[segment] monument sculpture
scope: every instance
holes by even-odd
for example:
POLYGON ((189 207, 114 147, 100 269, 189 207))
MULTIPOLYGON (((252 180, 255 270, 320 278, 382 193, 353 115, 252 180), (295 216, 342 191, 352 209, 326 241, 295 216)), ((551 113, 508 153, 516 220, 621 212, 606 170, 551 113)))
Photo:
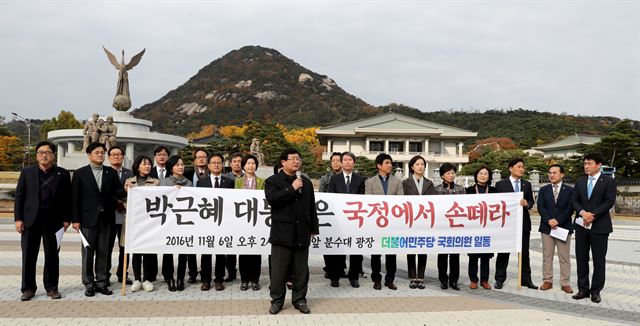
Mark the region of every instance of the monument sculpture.
POLYGON ((113 117, 108 115, 106 122, 102 121, 99 125, 99 142, 105 144, 107 150, 116 145, 117 126, 113 122, 113 117))
POLYGON ((96 113, 94 113, 91 119, 86 122, 83 129, 83 152, 90 143, 95 142, 99 140, 98 129, 98 123, 99 115, 96 113))
POLYGON ((119 111, 127 111, 131 106, 131 102, 129 90, 128 71, 134 68, 140 61, 145 52, 145 48, 139 53, 132 57, 129 63, 125 64, 124 49, 122 52, 122 59, 120 63, 117 61, 116 57, 103 46, 103 48, 110 62, 119 72, 116 95, 114 96, 113 107, 119 111))
POLYGON ((86 147, 93 142, 100 142, 105 144, 107 150, 116 145, 123 149, 125 156, 123 166, 130 168, 135 158, 140 155, 153 156, 154 148, 159 144, 166 146, 172 154, 176 154, 188 144, 188 140, 183 137, 151 131, 152 121, 137 118, 126 112, 132 105, 129 89, 128 71, 132 69, 140 62, 145 50, 132 57, 129 63, 125 63, 124 50, 122 54, 122 59, 119 63, 115 56, 103 47, 103 49, 111 63, 118 71, 118 77, 116 94, 113 100, 114 110, 106 118, 100 119, 99 113, 94 113, 90 119, 85 123, 83 129, 61 129, 48 132, 47 138, 58 146, 57 157, 57 164, 69 170, 74 170, 86 165, 86 147), (81 143, 83 150, 78 150, 81 143))
POLYGON ((264 155, 261 149, 259 140, 257 138, 253 138, 252 143, 250 147, 250 153, 255 156, 257 157, 259 166, 263 166, 265 164, 264 155))

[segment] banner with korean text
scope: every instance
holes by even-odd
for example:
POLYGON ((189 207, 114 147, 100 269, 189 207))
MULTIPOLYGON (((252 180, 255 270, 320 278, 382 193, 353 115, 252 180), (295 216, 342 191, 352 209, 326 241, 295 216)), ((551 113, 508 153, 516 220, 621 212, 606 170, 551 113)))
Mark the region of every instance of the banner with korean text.
MULTIPOLYGON (((523 193, 510 193, 466 195, 406 196, 359 195, 320 193, 315 195, 317 212, 320 224, 319 233, 312 241, 310 254, 395 254, 418 253, 474 253, 519 252, 521 245, 522 223, 522 207, 518 204, 523 193)), ((126 223, 126 251, 132 253, 252 254, 269 254, 270 209, 263 190, 220 189, 183 187, 136 187, 129 190, 126 223)))

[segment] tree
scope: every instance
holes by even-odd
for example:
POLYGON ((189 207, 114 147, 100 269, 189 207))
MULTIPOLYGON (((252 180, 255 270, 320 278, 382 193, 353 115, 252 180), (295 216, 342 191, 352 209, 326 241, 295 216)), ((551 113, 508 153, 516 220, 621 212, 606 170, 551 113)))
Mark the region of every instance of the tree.
POLYGON ((0 136, 0 171, 14 171, 18 169, 21 164, 24 151, 24 147, 23 147, 19 138, 15 136, 0 136))
POLYGON ((44 122, 43 123, 40 129, 40 139, 45 140, 47 139, 47 132, 51 131, 63 129, 82 129, 83 127, 82 123, 75 118, 74 114, 68 111, 61 110, 58 116, 44 122))
POLYGON ((4 116, 0 115, 0 136, 11 136, 12 134, 5 124, 5 120, 6 118, 4 116))
POLYGON ((604 165, 616 167, 616 174, 626 177, 640 177, 640 127, 637 121, 625 119, 614 126, 613 130, 607 135, 601 139, 601 141, 586 148, 583 152, 599 152, 604 156, 605 160, 604 165))

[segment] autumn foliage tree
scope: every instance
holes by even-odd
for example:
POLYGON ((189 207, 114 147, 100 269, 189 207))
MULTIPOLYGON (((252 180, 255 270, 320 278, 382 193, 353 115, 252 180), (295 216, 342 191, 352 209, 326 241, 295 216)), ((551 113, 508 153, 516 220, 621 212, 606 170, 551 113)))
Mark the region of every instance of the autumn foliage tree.
POLYGON ((0 171, 14 171, 18 169, 21 163, 24 149, 19 138, 15 136, 0 136, 0 171))

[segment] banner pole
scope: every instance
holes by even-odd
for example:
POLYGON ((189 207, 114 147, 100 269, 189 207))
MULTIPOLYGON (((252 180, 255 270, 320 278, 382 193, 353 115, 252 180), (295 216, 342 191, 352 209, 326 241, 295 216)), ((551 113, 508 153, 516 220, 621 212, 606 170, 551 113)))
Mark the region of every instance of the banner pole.
POLYGON ((126 296, 126 290, 127 276, 126 278, 128 266, 127 265, 128 261, 127 260, 128 254, 126 251, 124 252, 123 263, 122 280, 122 285, 121 294, 122 296, 126 296))
POLYGON ((521 258, 522 253, 520 252, 518 252, 518 285, 517 289, 519 290, 521 289, 522 279, 522 256, 521 258))

